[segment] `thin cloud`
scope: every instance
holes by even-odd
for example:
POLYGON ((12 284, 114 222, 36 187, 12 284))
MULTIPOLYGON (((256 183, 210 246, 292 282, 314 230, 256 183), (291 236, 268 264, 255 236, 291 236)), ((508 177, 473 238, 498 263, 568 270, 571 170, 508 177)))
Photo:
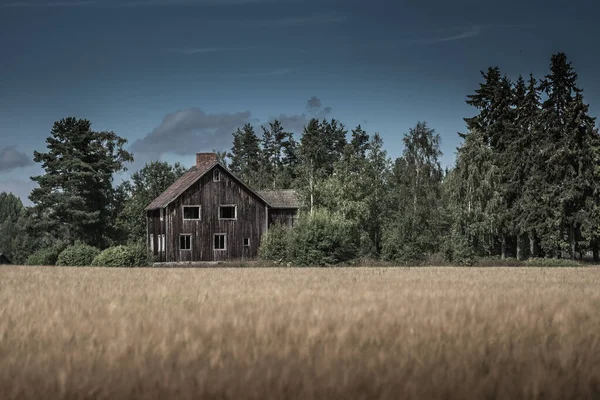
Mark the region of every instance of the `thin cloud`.
POLYGON ((250 47, 239 47, 235 48, 231 47, 232 48, 224 47, 199 47, 177 48, 168 49, 173 52, 186 55, 205 54, 210 53, 232 51, 240 51, 256 49, 256 46, 250 47))
POLYGON ((81 1, 39 1, 41 2, 26 1, 6 3, 0 3, 0 8, 60 8, 92 6, 106 8, 122 8, 153 7, 192 6, 225 6, 249 4, 262 3, 287 2, 294 2, 298 0, 167 0, 111 1, 83 0, 81 1))
POLYGON ((334 24, 343 22, 347 20, 347 17, 342 15, 322 14, 316 14, 312 15, 293 17, 289 17, 278 19, 264 20, 257 23, 258 26, 283 27, 298 26, 320 24, 334 24))
POLYGON ((260 72, 254 73, 247 73, 235 74, 235 76, 242 77, 259 77, 274 76, 285 75, 290 73, 296 70, 296 68, 283 68, 281 69, 277 69, 269 71, 260 72))
POLYGON ((22 2, 4 3, 0 3, 0 7, 5 8, 30 8, 37 7, 60 8, 77 7, 88 6, 97 4, 97 1, 73 1, 71 2, 22 2))
POLYGON ((482 27, 476 26, 466 30, 454 35, 440 37, 430 38, 417 39, 408 41, 409 43, 430 44, 444 43, 454 41, 462 40, 479 36, 482 32, 482 27))

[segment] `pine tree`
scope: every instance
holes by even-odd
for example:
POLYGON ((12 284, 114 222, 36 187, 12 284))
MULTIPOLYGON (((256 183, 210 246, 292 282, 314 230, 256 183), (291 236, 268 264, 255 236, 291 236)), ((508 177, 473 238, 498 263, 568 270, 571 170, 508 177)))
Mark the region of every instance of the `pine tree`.
POLYGON ((96 132, 91 130, 91 123, 86 119, 65 118, 55 123, 47 140, 48 153, 34 152, 34 162, 40 162, 46 173, 30 178, 40 185, 33 190, 29 198, 34 204, 34 211, 38 216, 38 228, 54 232, 57 237, 65 237, 70 244, 78 240, 99 247, 106 245, 111 222, 110 204, 113 197, 113 174, 125 169, 125 163, 133 160, 132 155, 123 148, 128 141, 111 132, 96 132))

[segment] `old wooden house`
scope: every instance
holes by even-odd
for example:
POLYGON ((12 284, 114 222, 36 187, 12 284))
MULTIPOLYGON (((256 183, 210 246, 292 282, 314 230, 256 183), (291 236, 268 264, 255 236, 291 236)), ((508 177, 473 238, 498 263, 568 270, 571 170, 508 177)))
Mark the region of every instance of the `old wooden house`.
POLYGON ((148 243, 149 248, 154 254, 158 262, 219 261, 256 258, 261 238, 272 224, 277 222, 293 226, 298 209, 298 200, 294 190, 278 190, 256 191, 251 188, 233 174, 218 161, 215 153, 197 153, 196 164, 146 207, 148 243))

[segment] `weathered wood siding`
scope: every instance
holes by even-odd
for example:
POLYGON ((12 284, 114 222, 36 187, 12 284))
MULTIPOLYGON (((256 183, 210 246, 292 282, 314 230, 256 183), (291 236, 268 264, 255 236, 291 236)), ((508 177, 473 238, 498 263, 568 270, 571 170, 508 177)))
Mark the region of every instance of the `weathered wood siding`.
POLYGON ((294 225, 297 213, 297 209, 269 209, 269 226, 275 223, 278 223, 286 225, 290 227, 294 225))
POLYGON ((159 252, 159 235, 164 234, 166 235, 165 229, 165 225, 164 220, 162 222, 160 219, 161 210, 151 210, 147 212, 148 239, 147 239, 148 249, 154 248, 153 254, 155 255, 157 261, 162 262, 166 261, 166 256, 165 252, 159 252), (150 242, 151 239, 153 242, 151 246, 150 242))
POLYGON ((173 262, 198 261, 217 261, 253 258, 257 256, 261 237, 267 228, 267 207, 263 202, 242 186, 226 171, 218 167, 221 171, 221 177, 219 182, 213 182, 213 169, 207 173, 167 207, 165 216, 167 239, 167 248, 166 261, 173 262), (237 220, 219 220, 219 205, 237 205, 237 220), (200 206, 200 220, 183 220, 183 205, 200 206), (226 233, 226 250, 214 250, 214 234, 226 233), (180 234, 191 234, 191 250, 180 250, 180 234), (250 246, 245 249, 244 244, 244 237, 250 238, 250 246))

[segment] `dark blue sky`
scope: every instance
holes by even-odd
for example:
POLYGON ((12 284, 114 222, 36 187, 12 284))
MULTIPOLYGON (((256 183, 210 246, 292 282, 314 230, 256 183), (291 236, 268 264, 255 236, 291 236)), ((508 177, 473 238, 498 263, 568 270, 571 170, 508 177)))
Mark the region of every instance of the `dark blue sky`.
POLYGON ((463 118, 475 114, 463 101, 480 83, 479 71, 495 64, 513 79, 519 74, 546 75, 551 53, 566 51, 578 74, 593 116, 600 115, 598 79, 600 25, 596 22, 600 7, 593 0, 549 1, 422 0, 418 1, 344 0, 111 0, 99 1, 0 0, 0 190, 14 191, 25 200, 32 185, 28 178, 41 170, 31 161, 33 150, 43 150, 53 122, 68 115, 90 119, 95 130, 111 130, 128 139, 136 160, 133 170, 155 158, 192 165, 195 152, 230 148, 232 130, 248 121, 258 125, 279 116, 288 130, 298 131, 311 115, 338 119, 350 128, 360 124, 370 133, 381 132, 389 156, 396 157, 402 153, 402 135, 419 120, 424 120, 442 136, 443 165, 452 165, 459 140, 456 132, 464 130, 463 118))

